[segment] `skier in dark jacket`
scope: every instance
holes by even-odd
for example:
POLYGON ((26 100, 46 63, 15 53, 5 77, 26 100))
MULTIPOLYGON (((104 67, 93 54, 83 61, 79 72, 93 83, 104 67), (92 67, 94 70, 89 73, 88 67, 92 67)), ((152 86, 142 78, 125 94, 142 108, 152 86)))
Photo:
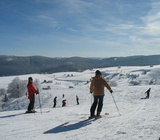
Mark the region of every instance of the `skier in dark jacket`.
POLYGON ((103 105, 104 91, 104 87, 106 87, 111 93, 113 92, 110 86, 107 82, 104 77, 101 76, 101 73, 98 69, 95 73, 95 78, 94 76, 91 82, 90 89, 90 93, 93 93, 94 99, 94 101, 90 109, 90 117, 88 118, 101 117, 100 113, 101 113, 103 105), (98 105, 97 111, 97 115, 95 117, 95 110, 97 106, 98 105))
POLYGON ((77 105, 79 105, 79 99, 77 95, 76 96, 77 105))
POLYGON ((151 88, 149 88, 145 93, 147 94, 146 98, 149 99, 150 95, 150 92, 151 88))
POLYGON ((39 94, 38 90, 36 89, 33 83, 33 81, 32 77, 29 77, 28 79, 28 83, 27 87, 28 91, 28 98, 30 101, 29 105, 28 106, 28 111, 25 113, 33 113, 37 111, 33 110, 34 108, 35 98, 35 94, 39 94))
POLYGON ((54 103, 53 108, 57 107, 56 106, 57 100, 57 96, 56 96, 53 101, 54 103))

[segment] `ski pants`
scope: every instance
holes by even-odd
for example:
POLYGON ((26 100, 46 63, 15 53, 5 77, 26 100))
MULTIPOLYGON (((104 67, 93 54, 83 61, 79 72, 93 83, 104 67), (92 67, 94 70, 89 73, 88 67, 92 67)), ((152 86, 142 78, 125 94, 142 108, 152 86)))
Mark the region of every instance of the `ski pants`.
POLYGON ((91 116, 95 115, 95 110, 98 104, 97 112, 97 115, 100 115, 100 113, 102 110, 103 104, 103 100, 104 96, 100 95, 102 96, 94 96, 94 101, 92 105, 90 110, 91 116))
POLYGON ((56 103, 55 101, 53 107, 55 108, 56 107, 56 103))
POLYGON ((35 95, 33 93, 32 100, 30 100, 30 102, 28 106, 28 111, 29 111, 33 110, 35 101, 35 95))

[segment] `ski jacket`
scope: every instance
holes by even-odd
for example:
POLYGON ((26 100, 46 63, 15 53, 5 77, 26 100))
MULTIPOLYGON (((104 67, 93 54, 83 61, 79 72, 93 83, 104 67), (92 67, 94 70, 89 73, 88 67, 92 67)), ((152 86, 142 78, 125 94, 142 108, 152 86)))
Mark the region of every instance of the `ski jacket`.
POLYGON ((66 99, 63 99, 62 102, 64 104, 66 104, 66 99))
POLYGON ((28 91, 28 99, 32 100, 32 95, 37 93, 39 91, 37 91, 32 83, 31 83, 27 85, 28 91))
POLYGON ((57 99, 55 97, 53 101, 55 104, 57 101, 57 99))
POLYGON ((94 97, 95 96, 103 95, 104 97, 104 87, 105 87, 111 92, 112 91, 110 86, 105 79, 105 78, 100 75, 98 75, 94 77, 93 78, 91 82, 90 88, 90 92, 93 93, 94 97))

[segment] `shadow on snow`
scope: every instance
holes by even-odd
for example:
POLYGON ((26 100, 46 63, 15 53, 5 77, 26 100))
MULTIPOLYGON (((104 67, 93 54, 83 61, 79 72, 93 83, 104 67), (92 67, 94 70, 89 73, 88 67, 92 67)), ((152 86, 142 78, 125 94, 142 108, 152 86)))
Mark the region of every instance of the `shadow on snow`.
POLYGON ((76 130, 80 128, 84 127, 91 124, 91 120, 87 119, 88 120, 84 120, 74 124, 69 124, 69 122, 64 123, 56 127, 45 132, 44 133, 44 134, 57 133, 71 131, 76 130))
POLYGON ((23 113, 18 113, 20 114, 16 114, 4 116, 0 116, 0 118, 6 118, 13 117, 25 114, 23 113))

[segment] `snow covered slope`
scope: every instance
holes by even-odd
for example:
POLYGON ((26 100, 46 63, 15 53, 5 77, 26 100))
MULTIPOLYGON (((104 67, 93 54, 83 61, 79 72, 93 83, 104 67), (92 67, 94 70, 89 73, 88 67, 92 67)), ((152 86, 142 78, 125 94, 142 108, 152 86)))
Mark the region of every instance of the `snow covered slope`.
MULTIPOLYGON (((44 83, 40 85, 43 87, 51 86, 51 90, 42 90, 40 94, 42 106, 42 115, 40 112, 38 98, 36 95, 36 102, 35 107, 38 113, 32 114, 24 114, 28 105, 28 100, 26 96, 14 100, 6 105, 3 109, 7 111, 0 112, 0 139, 5 140, 47 140, 45 139, 52 140, 158 140, 160 136, 160 91, 159 80, 160 66, 151 67, 147 66, 145 67, 136 67, 106 68, 100 69, 102 72, 105 78, 109 80, 112 86, 113 91, 113 95, 119 109, 121 116, 118 113, 116 107, 110 94, 106 89, 102 114, 109 113, 109 115, 97 120, 88 120, 89 112, 93 97, 89 92, 90 78, 94 76, 95 70, 90 71, 90 70, 80 73, 74 72, 49 74, 43 75, 36 74, 17 76, 21 79, 25 80, 30 76, 39 79, 42 83, 44 80, 49 81, 53 81, 53 83, 44 83), (151 88, 151 94, 150 99, 141 100, 141 97, 145 97, 145 91, 149 88, 151 88), (62 94, 65 94, 65 98, 67 99, 67 107, 61 107, 62 94), (56 108, 52 108, 53 104, 53 98, 57 95, 58 102, 56 108), (79 98, 80 105, 76 105, 76 94, 79 98)), ((0 88, 7 88, 8 85, 16 76, 10 77, 0 77, 0 88)))

